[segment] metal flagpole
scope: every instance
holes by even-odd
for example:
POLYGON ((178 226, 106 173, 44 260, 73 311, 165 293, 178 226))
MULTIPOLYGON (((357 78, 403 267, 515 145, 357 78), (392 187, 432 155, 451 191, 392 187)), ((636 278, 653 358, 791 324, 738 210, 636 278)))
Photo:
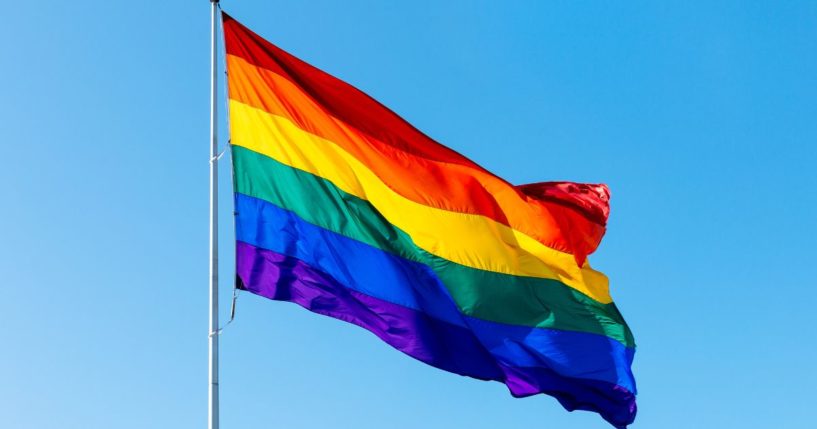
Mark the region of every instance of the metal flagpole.
POLYGON ((210 278, 209 282, 210 300, 209 329, 209 384, 208 407, 208 429, 219 429, 219 426, 218 342, 219 338, 218 331, 218 174, 217 119, 216 91, 217 87, 217 12, 219 0, 210 0, 211 6, 211 63, 210 126, 210 218, 209 249, 210 257, 209 270, 210 278))

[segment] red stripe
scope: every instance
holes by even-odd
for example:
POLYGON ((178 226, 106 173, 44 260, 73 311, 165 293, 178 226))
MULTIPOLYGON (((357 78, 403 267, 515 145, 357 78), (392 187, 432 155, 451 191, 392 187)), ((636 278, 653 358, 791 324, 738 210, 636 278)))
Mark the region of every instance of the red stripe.
MULTIPOLYGON (((304 62, 265 40, 224 13, 224 25, 227 54, 239 57, 256 66, 273 72, 289 80, 315 101, 331 115, 382 144, 402 152, 434 162, 453 164, 476 170, 478 176, 487 174, 508 185, 510 191, 518 193, 520 200, 532 200, 544 205, 557 222, 562 239, 543 244, 574 254, 578 263, 582 266, 586 256, 595 250, 603 236, 608 208, 606 199, 598 198, 599 193, 586 191, 600 185, 585 185, 566 182, 537 184, 514 187, 455 151, 436 142, 415 128, 386 107, 356 88, 304 62)), ((479 213, 507 224, 507 220, 497 216, 496 207, 487 207, 479 213)))

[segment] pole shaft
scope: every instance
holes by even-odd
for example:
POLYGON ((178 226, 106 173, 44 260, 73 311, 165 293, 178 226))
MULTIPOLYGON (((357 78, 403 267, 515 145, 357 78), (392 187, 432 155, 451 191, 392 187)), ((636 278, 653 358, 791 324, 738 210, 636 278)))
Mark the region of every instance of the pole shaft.
POLYGON ((218 360, 219 354, 218 339, 218 252, 218 182, 217 109, 216 99, 217 79, 217 0, 211 0, 211 68, 210 119, 210 172, 209 179, 210 201, 210 213, 209 252, 210 256, 209 269, 209 287, 210 297, 209 330, 208 334, 209 342, 209 383, 208 406, 208 429, 219 429, 219 367, 218 360))

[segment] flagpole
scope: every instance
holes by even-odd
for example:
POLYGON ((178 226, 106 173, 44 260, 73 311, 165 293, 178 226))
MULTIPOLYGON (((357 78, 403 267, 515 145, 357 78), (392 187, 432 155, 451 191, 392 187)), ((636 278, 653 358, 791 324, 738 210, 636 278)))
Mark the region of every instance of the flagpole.
POLYGON ((209 316, 209 383, 208 406, 208 429, 219 429, 219 417, 218 344, 219 337, 218 332, 218 175, 217 114, 216 93, 217 87, 217 12, 219 0, 210 0, 211 6, 211 38, 210 43, 211 57, 210 130, 210 166, 209 185, 210 195, 209 270, 210 311, 209 316))

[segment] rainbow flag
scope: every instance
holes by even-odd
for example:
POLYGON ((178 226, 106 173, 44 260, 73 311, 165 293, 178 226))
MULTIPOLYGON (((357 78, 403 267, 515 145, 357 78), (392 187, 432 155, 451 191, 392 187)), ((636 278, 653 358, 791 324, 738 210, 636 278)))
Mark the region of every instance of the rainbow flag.
POLYGON ((229 93, 229 114, 234 176, 237 248, 237 281, 240 288, 271 299, 293 302, 315 312, 359 325, 407 355, 438 368, 477 379, 502 381, 515 397, 544 393, 556 397, 565 408, 594 411, 620 429, 634 421, 636 384, 630 369, 635 347, 632 334, 609 295, 607 277, 589 267, 586 258, 597 247, 605 231, 609 194, 606 186, 556 182, 514 186, 452 150, 438 144, 372 98, 348 84, 286 53, 225 14, 223 18, 229 93))

